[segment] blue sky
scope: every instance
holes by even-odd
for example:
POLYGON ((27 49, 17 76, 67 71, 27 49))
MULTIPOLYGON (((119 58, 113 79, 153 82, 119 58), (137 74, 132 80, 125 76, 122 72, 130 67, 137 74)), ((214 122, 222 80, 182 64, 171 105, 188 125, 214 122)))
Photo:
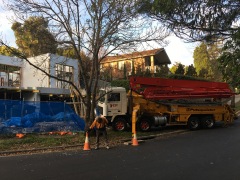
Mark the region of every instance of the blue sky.
MULTIPOLYGON (((177 62, 180 62, 184 65, 189 65, 193 64, 193 53, 195 46, 196 48, 196 42, 195 44, 191 43, 185 43, 180 39, 175 36, 171 36, 166 39, 170 42, 169 43, 166 47, 164 47, 172 63, 172 65, 177 62)), ((10 45, 16 47, 15 43, 15 39, 13 31, 11 29, 11 23, 10 19, 15 16, 10 12, 7 12, 2 9, 0 4, 0 6, 0 38, 6 42, 10 45)), ((2 0, 0 0, 0 3, 1 3, 2 0)))

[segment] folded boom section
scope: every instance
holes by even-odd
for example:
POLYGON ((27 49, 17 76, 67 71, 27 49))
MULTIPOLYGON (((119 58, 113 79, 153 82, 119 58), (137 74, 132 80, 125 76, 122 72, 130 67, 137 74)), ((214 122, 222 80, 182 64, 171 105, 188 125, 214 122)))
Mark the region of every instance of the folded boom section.
POLYGON ((217 82, 213 82, 194 80, 184 80, 170 79, 158 78, 136 77, 130 77, 130 86, 132 90, 144 96, 144 98, 149 99, 157 100, 166 99, 175 99, 198 98, 228 98, 232 96, 234 94, 227 83, 217 82))

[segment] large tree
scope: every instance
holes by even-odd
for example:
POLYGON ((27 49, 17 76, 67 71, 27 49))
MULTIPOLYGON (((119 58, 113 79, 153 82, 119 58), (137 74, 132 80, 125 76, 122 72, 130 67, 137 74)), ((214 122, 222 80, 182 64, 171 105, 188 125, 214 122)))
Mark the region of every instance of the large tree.
POLYGON ((210 80, 217 81, 223 81, 223 76, 221 68, 222 69, 226 67, 220 67, 220 63, 218 59, 220 55, 222 52, 222 43, 221 40, 219 45, 217 42, 209 44, 208 46, 208 50, 209 66, 210 68, 208 73, 210 78, 210 80))
POLYGON ((49 32, 48 27, 48 21, 46 18, 42 17, 37 17, 33 16, 35 17, 30 17, 22 22, 24 23, 18 22, 14 22, 12 25, 12 29, 14 32, 16 40, 16 43, 20 51, 24 53, 27 57, 41 55, 41 54, 50 53, 56 53, 57 45, 57 43, 53 35, 49 32))
POLYGON ((238 31, 232 38, 232 39, 227 41, 223 48, 223 52, 219 58, 219 62, 221 67, 224 79, 232 85, 232 87, 240 87, 240 31, 238 31))
POLYGON ((206 43, 202 43, 194 49, 193 57, 194 59, 194 65, 198 74, 199 74, 200 70, 204 68, 208 69, 208 60, 207 49, 207 45, 206 43))
POLYGON ((222 81, 222 75, 220 70, 219 69, 219 63, 217 59, 219 57, 220 53, 220 49, 216 43, 209 44, 205 43, 201 43, 200 45, 195 48, 193 58, 194 56, 194 65, 199 76, 204 77, 210 80, 218 81, 222 81))
POLYGON ((238 21, 240 17, 240 0, 197 0, 199 1, 194 0, 143 0, 139 10, 141 13, 145 13, 155 19, 164 24, 174 32, 178 36, 188 41, 203 41, 201 40, 210 41, 215 40, 221 37, 228 38, 235 34, 239 27, 238 21))
MULTIPOLYGON (((238 0, 197 0, 142 0, 139 7, 139 12, 147 15, 152 18, 157 20, 162 23, 167 27, 177 36, 185 40, 185 41, 194 42, 198 41, 211 43, 220 40, 224 40, 225 41, 235 37, 235 33, 236 35, 240 28, 240 1, 238 0)), ((226 57, 225 59, 221 59, 221 63, 227 65, 227 63, 231 63, 226 57)), ((226 72, 227 70, 226 66, 220 66, 221 70, 226 72)), ((205 69, 203 74, 203 71, 200 73, 205 75, 206 69, 205 69)), ((233 76, 237 76, 237 72, 236 74, 232 74, 233 76)), ((232 51, 236 51, 233 48, 232 51)), ((214 66, 216 69, 217 65, 214 66)), ((213 64, 216 62, 212 62, 213 64)), ((235 71, 231 72, 234 73, 235 71)))
MULTIPOLYGON (((136 5, 137 1, 127 0, 63 0, 30 0, 8 0, 6 2, 9 8, 19 15, 18 17, 24 17, 38 15, 49 21, 49 27, 54 34, 57 41, 61 47, 68 46, 73 48, 78 61, 84 87, 85 93, 85 97, 75 84, 69 82, 75 89, 85 105, 86 109, 86 122, 88 123, 92 121, 91 115, 93 115, 96 101, 98 81, 100 73, 100 63, 104 57, 114 52, 117 53, 125 50, 131 51, 137 48, 140 44, 152 41, 160 43, 169 35, 164 28, 160 27, 160 23, 153 23, 148 19, 143 19, 136 11, 136 5), (87 75, 80 52, 82 51, 90 58, 91 66, 91 71, 87 75)), ((15 54, 19 57, 29 62, 26 56, 22 54, 15 54)), ((44 73, 49 75, 46 71, 44 73)))

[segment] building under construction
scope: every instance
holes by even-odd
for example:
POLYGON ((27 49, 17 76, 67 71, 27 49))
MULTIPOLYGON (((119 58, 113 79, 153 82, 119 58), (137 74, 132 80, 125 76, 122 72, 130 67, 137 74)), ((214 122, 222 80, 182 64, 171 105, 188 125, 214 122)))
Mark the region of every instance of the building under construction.
MULTIPOLYGON (((77 124, 79 129, 79 124, 83 129, 84 125, 83 120, 79 118, 80 112, 79 108, 81 104, 73 102, 77 95, 75 95, 68 83, 49 77, 44 73, 31 66, 26 62, 20 59, 14 57, 2 56, 0 54, 0 104, 1 108, 0 117, 0 132, 18 131, 18 129, 31 128, 30 132, 57 130, 66 129, 71 130, 70 124, 77 124), (47 123, 47 127, 45 127, 47 121, 52 123, 47 123), (49 126, 50 124, 54 126, 49 126)), ((30 62, 34 64, 52 76, 54 76, 65 80, 74 82, 75 85, 78 86, 78 69, 77 60, 51 54, 45 54, 33 58, 29 58, 30 62)))
MULTIPOLYGON (((24 100, 29 101, 55 101, 64 100, 69 101, 71 96, 69 85, 65 82, 59 81, 46 75, 42 72, 31 66, 27 63, 18 58, 5 56, 0 56, 0 99, 24 100)), ((78 86, 78 69, 77 60, 51 54, 45 54, 33 58, 29 58, 29 60, 43 70, 51 75, 65 80, 72 81, 78 86)))

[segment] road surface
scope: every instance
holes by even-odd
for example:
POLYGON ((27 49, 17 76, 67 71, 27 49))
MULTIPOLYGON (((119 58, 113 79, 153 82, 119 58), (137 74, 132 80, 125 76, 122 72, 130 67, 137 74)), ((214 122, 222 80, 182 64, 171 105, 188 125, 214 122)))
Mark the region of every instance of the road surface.
POLYGON ((149 180, 153 179, 170 180, 201 180, 205 179, 214 180, 240 180, 240 120, 237 120, 234 125, 227 128, 218 127, 211 130, 207 130, 189 131, 185 133, 152 139, 140 144, 136 147, 123 145, 109 150, 104 149, 87 151, 81 149, 74 151, 69 151, 57 153, 49 153, 29 155, 25 155, 8 157, 0 157, 1 166, 0 170, 1 180, 17 180, 21 179, 28 180, 58 180, 67 179, 71 180, 78 179, 84 180, 105 179, 145 179, 149 180))

